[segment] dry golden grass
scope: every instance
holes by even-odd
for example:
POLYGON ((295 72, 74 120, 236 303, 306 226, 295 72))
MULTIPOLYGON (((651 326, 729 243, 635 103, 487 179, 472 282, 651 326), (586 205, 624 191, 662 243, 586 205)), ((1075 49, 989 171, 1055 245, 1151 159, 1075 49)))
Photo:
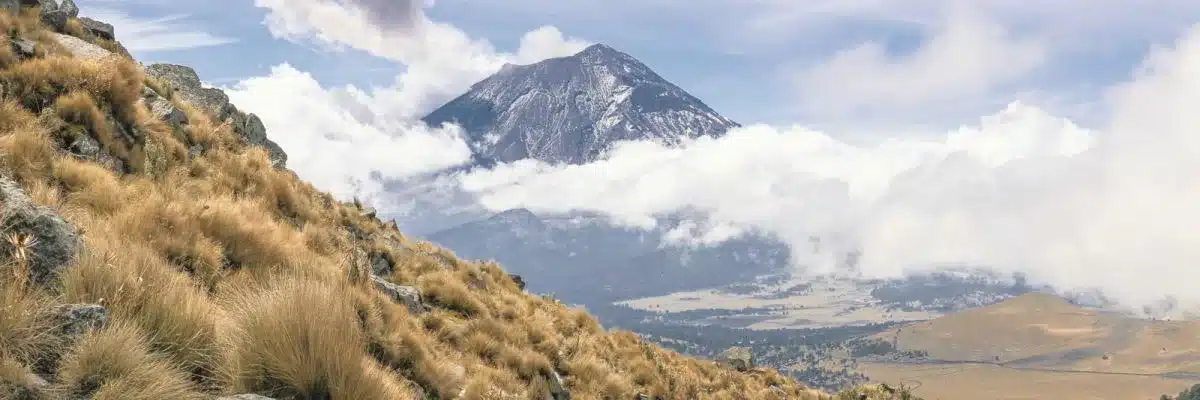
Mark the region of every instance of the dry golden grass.
POLYGON ((202 393, 195 391, 188 373, 169 361, 154 354, 144 340, 146 335, 132 325, 117 322, 102 331, 89 334, 63 359, 58 374, 59 383, 55 391, 68 398, 117 399, 206 399, 202 393))
MULTIPOLYGON (((363 215, 361 204, 343 204, 286 171, 271 169, 265 151, 240 144, 227 124, 216 122, 145 77, 131 60, 119 57, 80 61, 53 51, 17 63, 0 52, 0 81, 8 96, 0 105, 0 174, 14 177, 39 202, 56 210, 85 233, 85 247, 54 286, 27 290, 2 290, 0 298, 0 381, 17 381, 24 365, 61 354, 54 393, 99 399, 206 398, 213 395, 252 391, 282 396, 340 399, 404 399, 420 391, 439 399, 544 399, 552 373, 560 374, 576 399, 630 399, 637 393, 668 399, 828 398, 768 369, 742 372, 664 350, 628 332, 607 332, 588 313, 523 293, 498 265, 465 261, 426 242, 412 242, 391 225, 363 215), (47 325, 53 305, 64 303, 99 303, 111 310, 110 326, 72 344, 57 344, 47 325), (384 258, 395 268, 386 279, 420 288, 432 310, 417 316, 381 293, 364 277, 370 255, 384 258), (151 118, 140 102, 143 84, 169 98, 189 116, 189 125, 174 128, 151 118), (69 135, 91 135, 106 152, 127 164, 122 172, 61 152, 69 135)), ((27 15, 14 19, 0 12, 0 27, 43 40, 43 28, 27 15)), ((95 41, 72 19, 66 33, 95 41)))

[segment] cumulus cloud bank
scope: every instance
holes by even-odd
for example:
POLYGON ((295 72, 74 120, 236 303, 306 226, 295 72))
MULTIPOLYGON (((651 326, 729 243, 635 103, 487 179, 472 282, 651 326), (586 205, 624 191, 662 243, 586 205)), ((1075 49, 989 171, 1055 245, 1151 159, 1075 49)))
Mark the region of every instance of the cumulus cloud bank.
POLYGON ((264 23, 274 36, 294 41, 315 43, 330 50, 354 49, 402 64, 403 71, 391 87, 361 89, 354 86, 323 88, 312 75, 286 64, 275 66, 267 76, 248 78, 226 89, 233 103, 261 117, 271 137, 289 154, 289 167, 304 179, 344 200, 356 196, 386 212, 403 210, 407 201, 387 188, 389 182, 401 181, 461 164, 469 159, 470 151, 456 127, 427 127, 418 119, 434 107, 466 91, 471 84, 497 71, 505 63, 530 63, 576 53, 591 43, 565 36, 556 28, 544 25, 523 35, 514 53, 497 51, 488 41, 473 39, 457 28, 428 19, 421 10, 425 2, 364 0, 346 1, 312 0, 255 0, 255 5, 268 10, 264 23))
POLYGON ((387 114, 372 109, 375 98, 353 87, 325 89, 310 75, 285 64, 273 68, 269 76, 247 79, 226 90, 233 103, 248 104, 270 130, 271 136, 288 154, 290 168, 303 178, 343 199, 355 196, 372 204, 383 203, 387 198, 381 178, 403 179, 452 167, 469 159, 470 151, 455 126, 431 128, 417 122, 388 118, 387 114))
POLYGON ((645 142, 623 143, 596 164, 556 167, 523 161, 461 176, 462 187, 479 194, 484 205, 495 210, 523 207, 545 212, 587 210, 610 214, 618 221, 637 226, 653 225, 655 216, 683 209, 706 211, 712 220, 682 232, 705 241, 719 240, 749 227, 773 232, 797 249, 807 249, 813 235, 832 245, 833 254, 810 255, 800 250, 796 261, 814 273, 829 272, 837 266, 837 251, 863 250, 857 268, 868 277, 888 277, 950 265, 984 266, 1027 274, 1029 279, 1069 290, 1095 288, 1129 305, 1149 304, 1169 294, 1186 305, 1200 306, 1193 265, 1200 257, 1200 166, 1200 90, 1200 29, 1197 25, 1170 47, 1153 51, 1132 79, 1107 91, 1108 120, 1092 131, 1017 102, 999 113, 934 140, 889 140, 869 145, 852 145, 801 127, 780 129, 759 125, 736 130, 719 139, 700 139, 676 149, 645 142))

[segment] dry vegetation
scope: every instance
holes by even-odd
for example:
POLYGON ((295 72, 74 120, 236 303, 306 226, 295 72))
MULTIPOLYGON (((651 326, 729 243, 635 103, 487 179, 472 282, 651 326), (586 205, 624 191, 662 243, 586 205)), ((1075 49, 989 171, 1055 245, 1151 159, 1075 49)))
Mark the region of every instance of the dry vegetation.
MULTIPOLYGON (((212 123, 201 111, 175 101, 191 120, 182 130, 153 119, 139 101, 144 84, 170 98, 127 57, 88 60, 72 59, 47 39, 34 14, 15 18, 0 11, 0 29, 43 44, 35 57, 20 62, 6 43, 0 44, 0 81, 5 91, 0 107, 0 173, 18 182, 35 201, 51 208, 78 227, 86 244, 66 271, 51 285, 32 285, 23 281, 23 243, 4 258, 0 292, 0 397, 31 398, 38 396, 104 399, 186 399, 245 392, 313 399, 404 399, 419 392, 438 399, 545 399, 552 375, 560 374, 575 399, 632 399, 638 393, 666 399, 719 399, 824 398, 770 369, 744 372, 682 356, 644 342, 630 332, 606 331, 588 314, 522 292, 498 265, 465 261, 425 243, 413 243, 394 228, 313 188, 288 171, 272 169, 264 151, 239 144, 228 127, 212 123), (99 303, 112 312, 108 325, 68 344, 51 334, 53 309, 60 304, 99 303), (432 310, 415 316, 364 279, 368 256, 384 257, 394 268, 387 280, 421 289, 432 310), (81 160, 62 150, 80 135, 91 135, 112 160, 81 160), (50 379, 50 393, 30 394, 32 370, 50 379), (203 149, 197 157, 188 154, 192 147, 203 149)), ((65 31, 92 41, 73 19, 65 31)))

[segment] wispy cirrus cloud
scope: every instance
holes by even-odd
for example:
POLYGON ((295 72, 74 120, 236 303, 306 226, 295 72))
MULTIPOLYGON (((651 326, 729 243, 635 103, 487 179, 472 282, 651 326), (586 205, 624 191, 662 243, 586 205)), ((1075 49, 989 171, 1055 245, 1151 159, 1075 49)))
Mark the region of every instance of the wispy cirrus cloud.
POLYGON ((121 43, 134 54, 185 50, 224 45, 238 42, 237 38, 215 34, 201 24, 188 13, 179 13, 150 17, 138 16, 122 7, 123 3, 100 1, 100 5, 85 7, 85 15, 112 24, 121 43))

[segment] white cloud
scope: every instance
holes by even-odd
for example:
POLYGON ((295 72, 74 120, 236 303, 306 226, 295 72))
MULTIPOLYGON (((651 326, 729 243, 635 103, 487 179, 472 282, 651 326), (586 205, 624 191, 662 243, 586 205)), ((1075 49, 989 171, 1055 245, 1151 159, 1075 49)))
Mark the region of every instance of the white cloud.
POLYGON ((270 75, 247 79, 226 90, 232 102, 261 118, 268 130, 270 138, 278 143, 289 156, 288 166, 304 179, 342 199, 355 196, 379 207, 387 208, 390 203, 381 180, 388 179, 398 180, 444 169, 466 161, 470 154, 456 127, 432 129, 422 124, 392 118, 373 109, 374 98, 354 87, 324 88, 310 75, 285 64, 273 68, 270 75))
POLYGON ((222 45, 238 42, 235 38, 219 36, 188 25, 188 15, 179 14, 156 18, 136 18, 116 9, 88 7, 87 16, 112 24, 120 42, 131 52, 135 54, 177 50, 183 50, 222 45))
POLYGON ((885 44, 877 42, 864 43, 839 52, 818 64, 796 72, 797 93, 807 114, 830 118, 857 117, 882 114, 889 119, 899 115, 962 106, 963 102, 986 100, 995 92, 1024 78, 1046 61, 1046 45, 1036 40, 1013 37, 1003 26, 966 11, 949 15, 942 26, 937 27, 920 47, 910 54, 895 56, 889 54, 885 44))
POLYGON ((460 164, 469 159, 469 150, 456 127, 427 127, 418 120, 431 108, 466 90, 471 84, 498 70, 505 62, 531 63, 580 51, 589 43, 564 37, 555 27, 544 26, 524 34, 515 54, 499 52, 486 41, 474 40, 453 26, 428 20, 417 8, 410 15, 404 2, 351 3, 316 0, 255 0, 256 5, 267 9, 266 25, 275 36, 297 41, 313 41, 329 49, 354 48, 404 65, 405 69, 392 87, 356 88, 322 88, 313 77, 286 64, 274 67, 270 75, 245 79, 228 91, 232 101, 246 111, 260 115, 270 135, 289 155, 288 165, 303 178, 343 199, 354 195, 386 212, 403 210, 406 199, 387 193, 386 182, 400 181, 460 164), (379 7, 387 8, 387 13, 372 13, 379 7))
MULTIPOLYGON (((707 225, 686 226, 675 234, 697 237, 737 227, 755 227, 778 234, 796 249, 805 248, 811 235, 821 235, 837 250, 863 249, 860 270, 868 276, 886 277, 947 264, 972 264, 1025 273, 1032 280, 1068 289, 1098 288, 1129 305, 1144 305, 1173 294, 1183 305, 1200 306, 1193 264, 1200 261, 1200 174, 1200 113, 1193 112, 1200 96, 1200 24, 1171 47, 1154 52, 1134 80, 1113 88, 1105 100, 1112 117, 1093 132, 1025 105, 1014 104, 998 114, 934 140, 893 139, 869 146, 854 146, 804 128, 777 129, 760 125, 736 130, 720 140, 700 139, 682 148, 668 148, 649 143, 626 143, 606 159, 591 165, 557 167, 521 162, 461 176, 463 187, 481 195, 484 206, 497 210, 523 206, 539 211, 589 210, 603 212, 632 225, 652 225, 654 215, 688 209, 707 211, 713 220, 707 225)), ((830 255, 797 254, 816 271, 830 271, 830 255)))
POLYGON ((497 51, 490 42, 472 38, 454 26, 430 20, 418 9, 401 19, 394 19, 390 25, 372 17, 374 8, 365 4, 350 5, 327 0, 255 0, 256 6, 268 9, 266 25, 275 36, 295 41, 312 41, 332 49, 352 48, 404 64, 405 72, 398 77, 393 88, 381 90, 378 96, 392 113, 415 119, 437 106, 467 90, 469 86, 495 72, 506 62, 529 63, 552 57, 571 55, 585 48, 589 43, 580 39, 564 37, 558 29, 548 26, 540 27, 524 35, 515 55, 497 51))

